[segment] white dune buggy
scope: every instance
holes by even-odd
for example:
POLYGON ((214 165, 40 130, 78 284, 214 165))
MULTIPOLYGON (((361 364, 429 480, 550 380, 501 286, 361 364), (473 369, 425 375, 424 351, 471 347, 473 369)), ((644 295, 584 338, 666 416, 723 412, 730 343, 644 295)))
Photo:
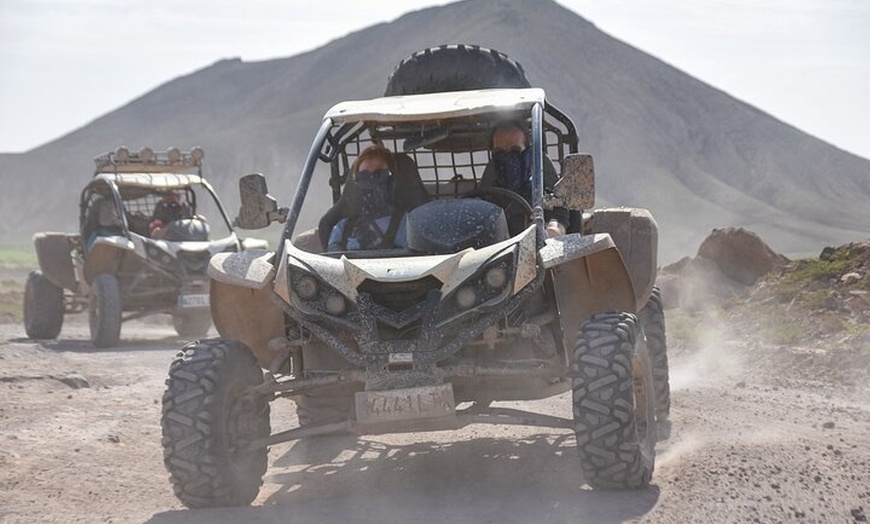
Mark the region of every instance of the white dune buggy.
POLYGON ((95 159, 96 171, 80 195, 79 233, 37 233, 33 240, 41 270, 31 272, 26 283, 24 303, 24 322, 27 335, 35 339, 54 339, 60 334, 65 314, 88 311, 91 339, 96 347, 114 346, 118 343, 122 321, 158 313, 168 313, 179 336, 192 337, 205 336, 211 325, 206 267, 214 254, 241 251, 247 247, 266 248, 267 242, 253 239, 239 240, 212 186, 201 175, 203 152, 198 148, 185 152, 173 148, 162 153, 147 148, 132 153, 123 147, 95 159), (159 239, 154 228, 155 208, 163 205, 170 195, 178 218, 161 225, 159 239))
POLYGON ((249 504, 257 495, 267 464, 267 448, 274 443, 340 432, 367 434, 454 429, 476 423, 529 425, 572 430, 576 436, 579 464, 589 485, 600 488, 638 488, 648 485, 654 468, 657 408, 653 350, 664 353, 664 321, 655 291, 657 228, 650 214, 643 209, 592 210, 594 197, 592 157, 579 153, 575 125, 536 88, 505 88, 390 96, 338 104, 326 113, 304 166, 291 207, 281 209, 267 191, 264 176, 256 174, 241 178, 240 227, 263 228, 273 220, 286 221, 282 244, 276 252, 252 250, 215 256, 210 263, 212 314, 221 339, 201 340, 186 346, 170 367, 162 416, 165 463, 178 498, 189 507, 249 504), (317 231, 296 232, 305 202, 332 190, 336 204, 328 214, 341 211, 341 190, 356 155, 370 144, 381 144, 395 153, 396 194, 405 197, 424 190, 427 201, 408 210, 405 248, 339 252, 326 250, 317 231), (506 190, 480 187, 480 178, 489 160, 489 136, 495 123, 508 119, 526 124, 534 155, 532 203, 506 190), (567 419, 500 407, 497 402, 540 399, 570 392, 567 419), (296 400, 299 426, 271 433, 269 402, 282 397, 296 400), (557 205, 573 210, 569 234, 547 239, 543 210, 557 205), (558 167, 562 177, 552 193, 545 194, 542 173, 546 155, 558 167), (522 210, 527 225, 515 234, 506 227, 505 210, 522 210), (638 321, 638 311, 647 311, 647 320, 638 321))

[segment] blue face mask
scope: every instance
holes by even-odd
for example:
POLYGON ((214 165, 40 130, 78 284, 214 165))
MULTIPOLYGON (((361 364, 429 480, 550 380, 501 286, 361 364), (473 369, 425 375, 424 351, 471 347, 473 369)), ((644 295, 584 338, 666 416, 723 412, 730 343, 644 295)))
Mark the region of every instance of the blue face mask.
POLYGON ((388 169, 371 170, 356 172, 355 179, 356 184, 359 189, 361 197, 361 215, 364 217, 370 217, 374 218, 390 214, 391 210, 390 197, 390 182, 392 175, 388 169))
POLYGON ((518 147, 514 147, 509 150, 497 149, 493 151, 492 157, 496 171, 496 186, 513 191, 527 198, 530 198, 530 180, 529 163, 527 160, 527 155, 518 147))

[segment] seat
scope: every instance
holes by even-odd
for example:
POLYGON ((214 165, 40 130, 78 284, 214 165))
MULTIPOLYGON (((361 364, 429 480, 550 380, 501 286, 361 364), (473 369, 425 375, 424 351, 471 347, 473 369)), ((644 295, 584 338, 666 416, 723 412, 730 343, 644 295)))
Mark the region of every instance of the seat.
MULTIPOLYGON (((412 158, 406 153, 394 153, 393 158, 393 186, 392 199, 397 211, 403 214, 429 201, 430 197, 424 186, 416 164, 412 158)), ((334 226, 341 220, 354 215, 360 207, 359 196, 353 177, 349 176, 341 196, 336 202, 323 216, 318 224, 317 233, 321 246, 327 246, 330 234, 334 226)))

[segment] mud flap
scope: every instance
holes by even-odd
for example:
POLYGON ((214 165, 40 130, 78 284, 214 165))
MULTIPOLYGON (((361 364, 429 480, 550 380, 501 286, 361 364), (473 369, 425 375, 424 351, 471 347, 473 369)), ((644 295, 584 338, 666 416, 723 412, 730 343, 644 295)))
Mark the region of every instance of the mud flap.
POLYGON ((78 291, 78 283, 76 279, 71 252, 73 243, 80 235, 62 233, 37 233, 33 238, 34 245, 37 255, 39 266, 45 278, 56 286, 74 291, 78 291))

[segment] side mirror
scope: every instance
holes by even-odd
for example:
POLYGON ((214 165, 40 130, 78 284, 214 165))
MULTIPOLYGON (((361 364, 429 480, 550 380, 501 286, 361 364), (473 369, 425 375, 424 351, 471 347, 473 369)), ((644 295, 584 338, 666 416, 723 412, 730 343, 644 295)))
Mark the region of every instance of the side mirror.
POLYGON ((563 167, 560 180, 555 185, 553 195, 545 197, 544 207, 548 209, 555 207, 564 207, 573 211, 580 211, 594 208, 595 198, 594 169, 592 156, 585 153, 568 154, 564 159, 563 167))
POLYGON ((242 176, 239 181, 239 188, 241 204, 238 216, 234 221, 234 225, 243 229, 261 229, 269 226, 271 222, 285 223, 289 210, 288 208, 279 208, 276 199, 269 194, 265 177, 259 173, 242 176))

